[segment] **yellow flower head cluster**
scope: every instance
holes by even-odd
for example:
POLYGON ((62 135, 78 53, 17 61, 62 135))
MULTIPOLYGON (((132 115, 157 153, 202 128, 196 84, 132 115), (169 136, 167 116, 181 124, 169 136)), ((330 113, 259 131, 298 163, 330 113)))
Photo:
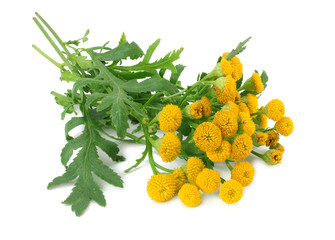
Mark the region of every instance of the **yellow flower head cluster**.
POLYGON ((239 114, 240 118, 240 122, 244 133, 245 133, 250 136, 252 136, 254 133, 256 129, 255 123, 253 121, 250 116, 250 114, 244 112, 240 112, 239 114))
POLYGON ((160 202, 164 202, 170 199, 175 195, 177 188, 177 183, 176 179, 172 176, 167 174, 156 174, 158 175, 153 175, 148 182, 147 187, 147 192, 150 198, 153 200, 160 202))
POLYGON ((238 202, 242 197, 243 195, 243 188, 240 182, 232 179, 223 183, 220 188, 220 192, 219 195, 220 197, 225 203, 230 204, 238 202))
POLYGON ((195 130, 193 138, 197 147, 202 151, 212 151, 216 149, 220 146, 222 141, 222 137, 220 129, 214 124, 209 122, 203 122, 195 130))
POLYGON ((266 142, 268 138, 268 134, 267 133, 259 132, 256 134, 256 140, 259 145, 266 145, 266 142))
POLYGON ((255 174, 253 166, 250 163, 246 161, 242 162, 240 162, 236 163, 231 173, 231 179, 233 179, 239 182, 240 182, 243 187, 250 185, 253 179, 255 174))
POLYGON ((216 126, 218 126, 221 131, 222 137, 225 138, 229 138, 233 136, 236 132, 238 128, 238 124, 237 119, 234 114, 234 113, 228 110, 222 110, 218 112, 217 112, 214 117, 213 122, 216 126))
POLYGON ((252 94, 247 94, 247 106, 250 112, 250 114, 252 114, 256 112, 257 112, 258 108, 258 100, 256 96, 252 94))
POLYGON ((162 161, 166 162, 170 162, 176 159, 180 153, 181 147, 181 143, 178 137, 175 133, 171 132, 167 132, 164 136, 161 141, 160 150, 160 155, 162 159, 162 161))
POLYGON ((279 120, 284 116, 285 112, 285 108, 283 102, 278 99, 273 99, 275 100, 271 100, 267 105, 267 112, 268 110, 267 116, 274 121, 278 121, 279 120))
POLYGON ((294 128, 293 123, 293 121, 288 117, 284 117, 282 118, 276 122, 275 127, 276 131, 282 135, 284 136, 288 136, 292 133, 294 128))
POLYGON ((245 158, 251 153, 253 144, 252 138, 249 135, 245 134, 241 134, 243 135, 238 135, 235 139, 232 145, 231 159, 235 161, 239 161, 244 159, 245 158))
POLYGON ((203 117, 203 104, 199 102, 196 102, 192 103, 190 108, 191 112, 191 114, 195 119, 199 119, 203 117))
POLYGON ((201 101, 200 101, 203 107, 203 113, 204 117, 209 117, 211 115, 212 111, 212 104, 210 100, 205 96, 202 96, 201 101))
POLYGON ((236 81, 231 75, 227 75, 225 81, 223 90, 221 90, 217 87, 214 84, 213 89, 217 96, 217 101, 223 104, 227 104, 230 101, 235 101, 236 95, 236 81))
POLYGON ((178 169, 175 169, 171 175, 173 176, 176 181, 176 192, 178 192, 185 183, 186 179, 186 177, 185 172, 180 168, 176 168, 178 169))
POLYGON ((221 67, 224 75, 232 75, 236 82, 238 80, 242 77, 243 70, 243 66, 238 57, 234 56, 231 60, 228 60, 225 58, 228 54, 228 52, 227 52, 223 54, 221 61, 221 67))
POLYGON ((230 157, 231 153, 231 145, 228 141, 224 140, 223 139, 221 146, 219 146, 219 148, 213 151, 207 151, 206 154, 209 159, 214 162, 223 162, 230 157))
POLYGON ((264 90, 264 86, 262 82, 262 80, 259 74, 260 73, 254 72, 252 75, 252 81, 256 92, 259 93, 263 91, 264 90))
POLYGON ((169 104, 164 107, 163 108, 160 114, 159 119, 160 129, 165 132, 173 132, 177 130, 180 126, 182 121, 182 114, 181 110, 177 105, 169 104))
POLYGON ((216 191, 220 186, 221 179, 220 176, 219 172, 216 171, 211 169, 205 168, 198 174, 198 175, 196 179, 196 184, 200 189, 202 192, 207 193, 212 193, 216 191))
POLYGON ((183 204, 189 207, 194 207, 200 204, 201 202, 201 194, 199 190, 195 185, 188 183, 187 183, 183 185, 178 194, 178 195, 180 199, 183 204))
POLYGON ((193 184, 196 184, 196 179, 198 175, 205 167, 205 166, 203 162, 200 158, 196 157, 191 157, 187 159, 186 172, 188 181, 193 184))

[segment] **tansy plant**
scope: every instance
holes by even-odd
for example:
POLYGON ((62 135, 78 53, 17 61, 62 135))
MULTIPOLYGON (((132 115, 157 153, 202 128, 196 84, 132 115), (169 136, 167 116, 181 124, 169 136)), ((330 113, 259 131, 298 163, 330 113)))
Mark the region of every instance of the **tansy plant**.
POLYGON ((159 60, 152 60, 152 55, 160 43, 159 39, 155 41, 144 51, 134 42, 129 42, 123 32, 117 45, 109 48, 109 41, 101 46, 84 48, 80 45, 88 40, 88 29, 82 38, 70 41, 63 41, 45 20, 37 13, 33 20, 60 57, 61 62, 56 61, 33 44, 33 48, 53 64, 60 70, 60 80, 69 83, 70 87, 64 94, 51 92, 57 103, 63 107, 62 120, 68 114, 73 116, 65 125, 65 137, 67 142, 61 152, 61 159, 65 172, 51 181, 48 185, 48 189, 67 183, 75 183, 71 193, 63 202, 70 205, 77 216, 81 216, 90 203, 94 201, 102 206, 106 205, 105 197, 96 179, 97 177, 117 187, 123 187, 123 179, 111 168, 115 163, 126 160, 119 153, 118 142, 145 144, 145 149, 141 156, 124 172, 129 172, 147 159, 154 175, 148 180, 147 191, 150 198, 159 202, 164 202, 178 195, 182 203, 191 208, 200 204, 202 194, 216 194, 228 205, 240 200, 243 194, 243 188, 251 184, 255 173, 253 166, 245 160, 251 153, 270 165, 281 163, 284 147, 278 142, 280 135, 289 136, 293 130, 293 122, 285 113, 285 106, 279 99, 275 99, 260 107, 257 99, 267 86, 268 77, 265 71, 255 71, 245 77, 242 64, 238 56, 245 48, 249 38, 238 44, 236 48, 220 57, 211 72, 199 74, 195 83, 183 88, 179 78, 185 66, 175 64, 184 48, 169 52, 159 60), (172 162, 178 157, 185 160, 185 164, 176 169, 164 168, 154 157, 153 150, 158 152, 163 162, 172 162), (231 173, 231 179, 224 180, 214 166, 224 164, 231 173), (106 153, 112 162, 106 163, 99 158, 98 149, 106 153), (73 136, 70 131, 82 125, 80 134, 73 136), (268 127, 268 118, 275 122, 273 127, 268 127), (165 133, 162 138, 158 137, 158 131, 165 133), (166 77, 167 70, 171 72, 170 77, 166 77), (264 153, 258 152, 268 146, 264 153), (75 150, 77 154, 73 156, 75 150))

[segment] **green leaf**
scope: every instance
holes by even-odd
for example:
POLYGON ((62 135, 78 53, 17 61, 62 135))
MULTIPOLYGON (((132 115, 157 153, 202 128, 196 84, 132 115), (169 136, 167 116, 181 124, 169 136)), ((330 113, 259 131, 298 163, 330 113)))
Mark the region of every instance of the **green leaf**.
POLYGON ((232 58, 240 53, 246 49, 246 46, 243 46, 252 38, 250 37, 248 38, 242 42, 239 43, 236 48, 232 50, 229 54, 227 54, 225 58, 228 60, 232 59, 232 58))
POLYGON ((260 77, 261 77, 263 85, 264 85, 264 89, 267 87, 268 77, 267 73, 263 70, 263 71, 260 77))
POLYGON ((78 64, 81 68, 86 70, 87 69, 91 68, 93 65, 92 61, 91 60, 87 60, 87 56, 84 56, 78 55, 75 53, 74 53, 69 56, 70 61, 74 64, 78 64))
POLYGON ((127 42, 126 40, 126 36, 124 32, 123 32, 119 41, 119 45, 121 45, 127 42))
POLYGON ((99 54, 95 54, 101 62, 102 61, 119 61, 123 59, 127 59, 128 57, 131 59, 136 59, 142 56, 143 56, 143 52, 135 42, 131 42, 131 43, 126 42, 122 44, 113 49, 103 53, 99 54))
POLYGON ((56 92, 52 91, 51 94, 55 97, 56 103, 64 107, 65 110, 66 108, 66 113, 72 113, 74 112, 73 103, 74 105, 73 99, 67 96, 60 94, 56 92))
POLYGON ((83 125, 85 123, 85 119, 82 117, 74 117, 70 119, 65 125, 65 135, 67 140, 70 140, 74 138, 70 136, 69 133, 71 130, 80 125, 83 125))
MULTIPOLYGON (((94 129, 93 119, 91 119, 90 113, 83 109, 83 118, 85 123, 85 127, 82 133, 79 137, 68 141, 62 151, 62 162, 65 167, 73 154, 73 150, 81 148, 76 156, 63 175, 55 178, 48 184, 48 189, 76 180, 75 186, 69 196, 64 202, 66 204, 72 205, 72 209, 77 216, 81 216, 92 200, 102 206, 106 206, 106 200, 100 188, 96 183, 93 177, 93 174, 105 181, 117 187, 123 187, 123 182, 118 174, 117 174, 100 160, 97 151, 97 147, 101 148, 109 156, 114 160, 118 159, 117 154, 119 150, 116 144, 104 139, 100 136, 99 132, 94 129)), ((79 122, 78 118, 73 118, 67 126, 74 126, 79 122)))
POLYGON ((240 88, 242 84, 243 78, 243 74, 242 77, 237 81, 236 82, 236 89, 240 88))
POLYGON ((176 73, 172 73, 170 78, 170 82, 174 84, 176 84, 181 74, 185 67, 186 66, 184 66, 180 64, 179 64, 175 66, 177 71, 176 73))
POLYGON ((128 92, 137 93, 154 91, 156 92, 165 91, 171 94, 178 92, 178 90, 176 86, 169 81, 165 79, 159 78, 150 78, 138 83, 136 80, 132 80, 124 83, 123 85, 124 89, 128 92))
POLYGON ((74 82, 80 79, 82 77, 77 73, 73 72, 73 73, 68 70, 63 70, 62 72, 61 70, 61 75, 60 80, 65 81, 69 83, 70 82, 74 82))
POLYGON ((125 71, 121 71, 112 69, 112 67, 108 67, 109 71, 114 75, 119 78, 125 80, 143 79, 149 77, 150 77, 154 74, 147 72, 141 71, 135 72, 125 71))

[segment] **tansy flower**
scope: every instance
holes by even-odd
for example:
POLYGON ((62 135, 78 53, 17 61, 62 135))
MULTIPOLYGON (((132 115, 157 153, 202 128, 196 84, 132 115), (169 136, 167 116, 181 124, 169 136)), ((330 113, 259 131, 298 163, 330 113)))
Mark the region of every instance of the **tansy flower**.
POLYGON ((242 162, 240 162, 236 163, 231 173, 231 179, 233 179, 239 182, 240 182, 243 187, 247 186, 251 183, 253 179, 255 174, 253 166, 248 162, 246 161, 242 162))
POLYGON ((258 100, 256 96, 252 94, 247 94, 247 105, 250 112, 250 114, 255 113, 257 112, 258 108, 258 100))
POLYGON ((180 140, 176 134, 172 132, 167 132, 164 136, 161 141, 160 148, 159 147, 160 155, 161 157, 163 162, 170 162, 176 159, 180 153, 181 149, 181 144, 180 140))
POLYGON ((225 104, 229 101, 234 101, 236 96, 236 82, 231 75, 227 75, 225 79, 224 86, 224 90, 220 90, 217 86, 213 85, 213 89, 215 92, 217 96, 217 101, 223 104, 225 104))
POLYGON ((190 111, 191 109, 191 114, 195 119, 199 119, 202 118, 203 114, 203 107, 202 103, 198 102, 195 102, 191 104, 190 111))
POLYGON ((243 189, 242 184, 237 181, 232 179, 223 183, 220 188, 220 192, 219 195, 220 197, 225 203, 230 204, 238 202, 242 197, 243 195, 243 189))
POLYGON ((283 152, 276 150, 271 149, 266 152, 265 153, 262 158, 267 164, 271 165, 280 164, 282 159, 283 152))
POLYGON ((231 60, 233 68, 233 70, 232 77, 237 81, 241 79, 243 72, 243 66, 238 57, 234 56, 231 60))
POLYGON ((221 144, 222 138, 220 129, 214 124, 209 122, 202 122, 196 129, 194 133, 193 138, 197 147, 202 151, 212 151, 218 148, 221 144))
POLYGON ((239 105, 239 111, 241 112, 245 112, 250 114, 250 110, 249 109, 245 103, 241 102, 239 105))
POLYGON ((203 113, 204 117, 209 117, 211 115, 212 111, 212 104, 210 100, 205 96, 204 95, 201 99, 201 101, 200 101, 203 106, 203 113))
POLYGON ((252 136, 256 129, 256 127, 254 123, 250 117, 250 114, 244 112, 240 112, 239 114, 240 118, 240 122, 242 126, 243 132, 250 136, 252 136))
POLYGON ((235 101, 239 102, 240 100, 241 102, 241 96, 239 92, 237 90, 235 93, 235 101))
POLYGON ((220 144, 219 148, 213 151, 207 151, 206 154, 209 159, 214 162, 223 162, 230 157, 231 153, 231 145, 228 141, 224 140, 223 139, 221 146, 220 144))
POLYGON ((283 153, 285 152, 285 150, 284 146, 278 143, 277 144, 275 148, 277 150, 283 153))
POLYGON ((231 159, 235 161, 239 161, 244 159, 245 158, 251 153, 253 144, 252 138, 249 135, 245 134, 241 134, 243 135, 238 135, 235 139, 232 145, 232 148, 231 159))
POLYGON ((181 124, 182 120, 182 114, 181 110, 177 105, 169 104, 162 109, 162 110, 159 117, 160 129, 163 131, 168 132, 172 132, 177 130, 181 124))
POLYGON ((263 128, 262 129, 267 127, 268 123, 268 119, 267 115, 263 114, 262 114, 259 116, 260 118, 259 128, 263 128))
POLYGON ((160 174, 156 175, 153 175, 148 182, 147 187, 147 192, 150 198, 153 200, 160 202, 164 202, 170 199, 175 195, 177 187, 177 183, 174 177, 170 175, 164 174, 160 174))
POLYGON ((221 109, 226 109, 231 111, 234 115, 237 118, 239 114, 239 108, 237 104, 236 104, 232 101, 228 101, 228 103, 221 109))
POLYGON ((259 73, 254 72, 252 75, 252 80, 254 87, 255 91, 258 93, 262 92, 264 90, 264 86, 261 78, 259 74, 259 73))
POLYGON ((279 120, 284 116, 285 112, 285 108, 283 102, 277 99, 274 99, 269 102, 264 110, 267 109, 267 116, 274 121, 278 121, 279 120))
POLYGON ((224 75, 232 75, 234 68, 233 70, 233 65, 231 61, 226 59, 225 60, 225 56, 229 53, 224 53, 223 55, 220 64, 221 62, 221 67, 224 75))
POLYGON ((221 180, 219 172, 216 171, 211 169, 205 168, 198 174, 198 175, 196 179, 196 184, 200 189, 202 192, 207 193, 212 193, 216 191, 220 186, 221 180))
POLYGON ((203 162, 200 158, 194 157, 189 157, 187 161, 186 168, 187 177, 188 181, 192 184, 196 184, 196 180, 197 176, 205 167, 203 162))
POLYGON ((194 207, 200 204, 201 202, 201 198, 200 194, 201 194, 197 187, 195 185, 188 183, 187 183, 183 185, 178 194, 178 195, 180 199, 183 204, 189 207, 194 207))
POLYGON ((176 181, 176 192, 178 192, 185 183, 186 179, 186 177, 184 171, 180 168, 178 168, 174 170, 171 174, 174 178, 176 181))
POLYGON ((267 140, 268 140, 268 135, 269 134, 260 132, 255 135, 257 144, 261 145, 265 145, 267 140))
POLYGON ((233 136, 236 132, 238 128, 238 123, 234 113, 228 110, 224 110, 226 109, 219 111, 215 114, 213 121, 214 124, 220 128, 223 139, 224 138, 229 138, 233 136))
POLYGON ((279 140, 279 134, 273 130, 269 132, 268 133, 268 139, 266 141, 266 146, 276 146, 279 140))
POLYGON ((280 120, 276 122, 275 127, 276 131, 282 135, 284 136, 288 136, 292 133, 294 128, 293 121, 288 117, 284 117, 280 119, 280 120))

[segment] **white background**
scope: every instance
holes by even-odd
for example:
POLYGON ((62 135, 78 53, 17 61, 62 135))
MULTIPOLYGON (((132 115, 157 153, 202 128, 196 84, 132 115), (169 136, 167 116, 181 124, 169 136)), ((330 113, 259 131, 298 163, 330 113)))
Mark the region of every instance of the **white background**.
MULTIPOLYGON (((335 50, 334 17, 332 1, 151 1, 9 1, 2 3, 0 16, 1 36, 0 40, 1 82, 1 132, 0 199, 1 239, 194 239, 198 237, 210 239, 304 239, 334 239, 334 175, 335 171, 334 142, 334 60, 335 50), (250 75, 254 69, 266 70, 269 76, 268 87, 259 100, 262 106, 275 97, 285 102, 287 116, 293 119, 295 126, 294 134, 280 141, 287 148, 281 165, 271 167, 253 157, 249 158, 256 172, 253 183, 244 189, 244 196, 238 204, 228 205, 222 202, 217 193, 202 196, 202 204, 195 208, 187 208, 175 197, 167 203, 157 203, 150 200, 146 192, 146 184, 152 173, 147 161, 136 170, 128 174, 122 173, 142 152, 143 146, 120 144, 121 152, 127 159, 125 163, 115 164, 114 169, 124 178, 124 189, 118 189, 105 183, 102 187, 108 204, 104 209, 93 202, 82 217, 76 217, 69 207, 61 204, 71 191, 72 185, 63 186, 50 191, 46 189, 47 183, 64 172, 59 155, 65 142, 64 131, 65 122, 60 119, 62 108, 55 104, 51 91, 63 92, 69 85, 59 80, 59 70, 40 56, 30 45, 35 44, 60 62, 55 53, 32 20, 35 11, 39 12, 54 28, 64 40, 80 38, 88 27, 91 31, 86 46, 103 45, 107 40, 116 45, 123 30, 129 41, 135 41, 145 50, 156 38, 161 38, 161 44, 153 57, 159 58, 169 51, 181 47, 185 48, 178 62, 187 66, 181 78, 184 86, 194 82, 199 72, 212 70, 219 55, 230 50, 247 37, 252 36, 246 51, 239 56, 244 66, 244 75, 250 75)), ((172 168, 181 166, 182 160, 166 165, 172 168)), ((221 166, 220 171, 226 179, 230 177, 226 169, 221 166)), ((155 159, 160 163, 158 154, 155 159)))

